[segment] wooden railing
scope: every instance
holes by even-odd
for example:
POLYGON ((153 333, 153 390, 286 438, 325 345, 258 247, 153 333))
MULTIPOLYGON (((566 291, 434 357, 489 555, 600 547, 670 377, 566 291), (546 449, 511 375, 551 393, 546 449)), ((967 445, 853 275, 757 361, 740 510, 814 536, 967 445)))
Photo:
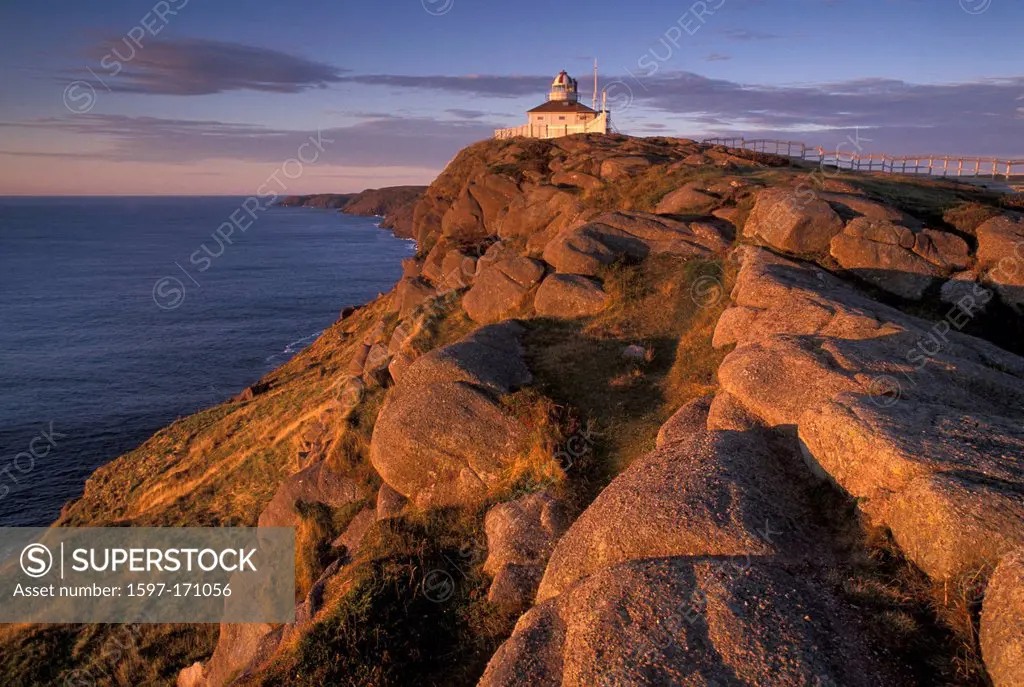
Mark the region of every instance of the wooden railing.
POLYGON ((1004 178, 1008 180, 1024 178, 1024 159, 1005 159, 977 157, 922 155, 898 156, 883 154, 863 154, 839 151, 826 151, 822 146, 810 147, 800 142, 768 139, 722 138, 706 138, 703 143, 744 149, 759 152, 776 154, 833 166, 839 169, 858 171, 873 171, 903 174, 921 174, 944 177, 953 176, 1004 178))

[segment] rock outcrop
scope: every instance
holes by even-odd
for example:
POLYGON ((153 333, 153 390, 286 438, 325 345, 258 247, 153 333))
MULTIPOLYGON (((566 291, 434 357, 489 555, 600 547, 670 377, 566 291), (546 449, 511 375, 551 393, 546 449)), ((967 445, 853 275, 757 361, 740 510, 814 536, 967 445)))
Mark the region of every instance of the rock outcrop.
POLYGON ((466 312, 475 322, 486 324, 500 321, 519 312, 529 301, 535 286, 539 284, 544 274, 544 263, 522 256, 502 258, 490 262, 485 254, 473 285, 465 295, 462 304, 466 312))
POLYGON ((726 231, 720 225, 702 221, 685 222, 647 213, 630 213, 616 212, 600 215, 588 223, 566 229, 553 238, 544 249, 543 258, 559 272, 591 276, 597 274, 601 267, 623 257, 641 260, 652 254, 665 254, 700 257, 708 256, 727 247, 729 242, 726 231))
POLYGON ((939 581, 994 566, 1003 554, 1024 542, 1024 430, 1020 429, 1019 410, 1024 399, 1024 361, 989 343, 954 331, 958 320, 930 323, 877 303, 822 270, 757 250, 746 250, 733 295, 739 314, 723 316, 717 345, 738 344, 719 369, 721 387, 754 416, 771 426, 796 429, 811 466, 858 500, 864 512, 889 529, 912 561, 939 581))
POLYGON ((747 220, 743 232, 746 237, 781 251, 798 254, 823 254, 828 252, 832 240, 843 228, 843 221, 828 203, 812 193, 801 193, 790 189, 770 188, 757 193, 754 206, 747 220))
POLYGON ((658 450, 640 457, 610 484, 571 526, 553 553, 537 595, 539 602, 560 594, 577 581, 602 569, 628 560, 669 556, 774 557, 784 545, 795 559, 808 543, 791 533, 782 542, 774 542, 763 533, 775 523, 776 529, 800 510, 801 497, 771 457, 763 438, 726 432, 710 432, 705 428, 710 399, 681 409, 663 428, 658 450))
POLYGON ((537 315, 570 319, 594 315, 606 309, 610 304, 610 298, 599 283, 587 277, 576 275, 552 274, 543 281, 535 295, 534 305, 537 315))
POLYGON ((763 425, 728 431, 708 429, 710 398, 685 406, 661 428, 657 450, 639 459, 611 483, 571 526, 555 547, 537 595, 538 605, 520 619, 512 636, 492 658, 480 685, 709 684, 738 681, 748 684, 881 684, 892 678, 857 628, 855 611, 806 571, 831 560, 812 518, 810 475, 799 475, 799 460, 774 450, 763 425), (805 572, 795 577, 788 568, 801 564, 805 572))
POLYGON ((674 557, 633 560, 605 569, 524 614, 511 637, 494 655, 479 684, 483 687, 627 685, 833 685, 870 686, 899 683, 879 665, 856 631, 856 611, 831 595, 827 586, 779 567, 739 558, 674 557))
POLYGON ((852 220, 831 242, 831 254, 842 267, 887 291, 908 299, 919 300, 935 278, 965 269, 970 263, 968 246, 962 239, 952 234, 929 230, 915 231, 886 220, 873 220, 865 217, 852 220))
POLYGON ((561 502, 545 493, 539 492, 496 505, 489 510, 485 519, 488 555, 482 569, 493 578, 488 595, 488 600, 508 610, 521 611, 530 605, 551 552, 555 543, 567 528, 567 519, 561 502))
POLYGON ((982 610, 980 640, 985 663, 993 683, 997 687, 1015 687, 1024 683, 1024 549, 1020 549, 1005 556, 991 576, 985 594, 982 610))
POLYGON ((494 399, 531 379, 519 344, 520 326, 512 322, 483 328, 462 341, 419 358, 409 366, 381 409, 373 434, 370 453, 373 466, 390 487, 421 507, 470 503, 482 498, 499 482, 509 465, 529 452, 531 438, 526 428, 494 399))
MULTIPOLYGON (((1024 359, 961 331, 983 333, 1021 303, 1024 221, 964 185, 917 180, 912 194, 898 193, 899 178, 874 179, 840 172, 822 179, 782 157, 676 139, 583 135, 558 139, 485 141, 463 150, 430 186, 286 202, 378 214, 419 242, 393 292, 352 310, 295 359, 221 408, 170 427, 91 481, 84 496, 63 511, 61 524, 252 523, 254 494, 261 494, 260 526, 298 526, 317 541, 307 552, 294 624, 223 626, 217 647, 189 647, 180 685, 276 684, 295 679, 438 684, 465 681, 480 659, 480 644, 461 646, 459 638, 511 634, 487 665, 481 685, 918 685, 942 671, 948 633, 930 628, 917 571, 912 583, 872 562, 855 535, 871 524, 938 589, 984 591, 979 630, 984 661, 996 686, 1022 684, 1024 601, 1024 359), (575 457, 583 421, 589 439, 593 413, 613 431, 584 459, 554 470, 551 454, 575 457), (444 603, 427 593, 427 573, 450 571, 453 550, 481 552, 485 534, 487 559, 463 560, 443 586, 444 603), (694 290, 708 274, 714 281, 725 303, 702 301, 694 290), (876 572, 885 577, 886 593, 875 596, 876 572)), ((1012 347, 1016 321, 994 339, 1012 347)))

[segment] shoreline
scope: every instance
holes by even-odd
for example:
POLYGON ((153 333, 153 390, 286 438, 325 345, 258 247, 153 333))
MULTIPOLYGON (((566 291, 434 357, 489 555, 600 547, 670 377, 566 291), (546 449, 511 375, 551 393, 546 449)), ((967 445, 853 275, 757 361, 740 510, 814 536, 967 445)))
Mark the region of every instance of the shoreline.
MULTIPOLYGON (((88 483, 99 473, 126 456, 139 450, 171 427, 231 402, 254 387, 258 387, 261 380, 274 375, 317 342, 340 318, 347 308, 363 308, 374 299, 375 295, 367 293, 358 298, 337 303, 330 320, 312 330, 304 328, 298 329, 283 337, 273 336, 267 346, 269 353, 261 356, 241 383, 228 386, 218 383, 221 388, 217 398, 203 392, 177 409, 172 408, 162 412, 132 414, 133 419, 146 427, 134 432, 132 440, 125 444, 96 451, 97 462, 84 455, 78 463, 82 468, 82 475, 67 489, 68 496, 40 509, 37 515, 31 515, 32 508, 15 504, 11 517, 19 521, 27 517, 36 526, 51 526, 59 524, 70 507, 84 497, 88 483), (273 340, 280 340, 278 345, 273 344, 273 340)), ((392 248, 391 252, 400 252, 394 280, 379 289, 385 292, 393 289, 400 276, 400 262, 414 252, 392 248)), ((354 219, 373 216, 346 213, 354 219)), ((396 235, 392 230, 391 235, 403 241, 410 240, 396 235)), ((380 228, 380 222, 374 222, 375 228, 380 228)))

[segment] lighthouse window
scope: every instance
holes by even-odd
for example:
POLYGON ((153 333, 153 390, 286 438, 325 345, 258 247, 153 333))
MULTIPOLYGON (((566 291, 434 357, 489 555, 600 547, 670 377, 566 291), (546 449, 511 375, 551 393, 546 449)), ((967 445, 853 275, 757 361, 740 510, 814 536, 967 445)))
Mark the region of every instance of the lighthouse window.
POLYGON ((567 118, 564 116, 560 116, 557 118, 561 121, 563 121, 567 118))

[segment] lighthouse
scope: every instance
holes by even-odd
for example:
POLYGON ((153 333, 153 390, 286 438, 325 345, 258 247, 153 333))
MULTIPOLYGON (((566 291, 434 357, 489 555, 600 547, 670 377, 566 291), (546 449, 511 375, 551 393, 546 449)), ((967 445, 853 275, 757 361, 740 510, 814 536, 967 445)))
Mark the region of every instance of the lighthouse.
POLYGON ((579 102, 578 82, 563 69, 552 81, 546 102, 527 111, 528 125, 498 130, 494 133, 496 138, 510 138, 518 136, 533 138, 555 138, 568 135, 584 133, 594 133, 607 134, 610 129, 610 113, 604 108, 600 111, 579 102))

